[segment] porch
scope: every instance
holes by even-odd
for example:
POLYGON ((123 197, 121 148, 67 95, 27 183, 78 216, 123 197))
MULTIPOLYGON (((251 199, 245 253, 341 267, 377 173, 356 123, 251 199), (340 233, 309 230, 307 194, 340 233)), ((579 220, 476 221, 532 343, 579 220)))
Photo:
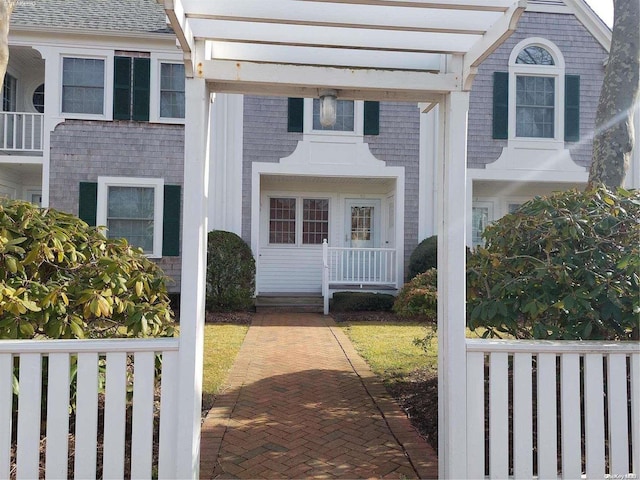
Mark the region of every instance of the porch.
POLYGON ((18 112, 0 112, 0 155, 10 155, 14 156, 23 155, 27 155, 42 156, 43 152, 44 130, 44 113, 18 112))

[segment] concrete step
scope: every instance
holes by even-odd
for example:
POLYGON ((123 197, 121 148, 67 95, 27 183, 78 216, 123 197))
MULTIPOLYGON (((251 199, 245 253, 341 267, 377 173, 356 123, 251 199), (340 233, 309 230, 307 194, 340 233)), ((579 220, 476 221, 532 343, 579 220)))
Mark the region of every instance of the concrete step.
POLYGON ((289 313, 323 313, 323 300, 322 296, 313 294, 274 294, 272 295, 260 295, 256 297, 255 303, 256 311, 260 313, 288 312, 289 313))

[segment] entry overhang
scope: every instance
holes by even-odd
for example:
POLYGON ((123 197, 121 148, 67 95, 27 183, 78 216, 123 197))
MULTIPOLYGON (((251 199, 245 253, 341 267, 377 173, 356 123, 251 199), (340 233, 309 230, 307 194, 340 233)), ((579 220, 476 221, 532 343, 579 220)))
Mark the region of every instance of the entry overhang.
POLYGON ((184 52, 188 75, 205 78, 213 89, 224 92, 316 96, 315 88, 328 87, 339 89, 340 98, 365 99, 369 98, 412 101, 433 101, 436 95, 454 91, 469 90, 479 63, 511 34, 526 5, 525 0, 270 0, 156 0, 165 6, 169 23, 176 33, 180 47, 184 52))

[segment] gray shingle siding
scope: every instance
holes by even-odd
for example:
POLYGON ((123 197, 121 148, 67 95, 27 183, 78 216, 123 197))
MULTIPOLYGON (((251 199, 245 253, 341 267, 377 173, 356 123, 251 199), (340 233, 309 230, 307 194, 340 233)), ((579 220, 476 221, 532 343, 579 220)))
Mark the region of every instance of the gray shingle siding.
POLYGON ((274 97, 244 96, 244 126, 243 130, 244 140, 243 150, 242 211, 242 237, 249 245, 251 241, 251 195, 252 161, 277 163, 281 158, 289 156, 295 150, 298 141, 303 139, 301 133, 287 133, 287 109, 288 101, 286 97, 274 97))
MULTIPOLYGON (((50 180, 50 203, 51 207, 78 215, 78 194, 80 182, 96 182, 99 176, 115 176, 164 178, 165 184, 183 185, 184 126, 172 125, 131 122, 109 122, 69 120, 57 126, 51 137, 50 180)), ((180 257, 165 257, 156 261, 175 282, 169 285, 170 291, 179 291, 181 262, 180 257)))
POLYGON ((468 166, 472 168, 481 168, 497 159, 506 145, 506 140, 492 140, 492 103, 493 71, 508 71, 508 61, 512 50, 518 42, 530 37, 542 37, 555 43, 564 56, 566 74, 580 75, 581 91, 580 118, 580 142, 567 144, 576 163, 585 167, 590 165, 592 150, 591 138, 595 122, 595 114, 603 78, 604 69, 603 65, 608 55, 606 51, 580 22, 572 15, 531 12, 526 12, 521 18, 516 32, 502 45, 482 63, 473 85, 470 100, 468 144, 468 166))
POLYGON ((410 255, 417 245, 418 237, 419 176, 419 151, 420 117, 419 110, 416 104, 404 103, 393 103, 381 102, 380 107, 380 134, 376 136, 365 136, 365 142, 369 143, 370 150, 375 157, 386 162, 386 166, 399 166, 405 168, 405 210, 404 214, 405 230, 405 249, 404 253, 405 261, 405 275, 410 255))

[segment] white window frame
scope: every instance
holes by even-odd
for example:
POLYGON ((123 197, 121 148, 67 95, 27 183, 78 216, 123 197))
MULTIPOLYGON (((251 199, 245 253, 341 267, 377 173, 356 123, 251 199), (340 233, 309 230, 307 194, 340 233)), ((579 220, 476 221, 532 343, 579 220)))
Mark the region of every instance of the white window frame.
POLYGON ((149 121, 153 123, 185 124, 185 118, 163 117, 160 116, 161 108, 161 81, 160 77, 161 73, 161 64, 185 64, 181 56, 162 55, 151 53, 150 82, 150 102, 149 121))
POLYGON ((555 44, 546 39, 539 37, 531 37, 521 41, 513 48, 509 60, 509 110, 508 126, 509 136, 508 141, 509 145, 518 148, 543 149, 553 149, 564 148, 564 109, 565 87, 564 81, 565 65, 563 55, 555 44), (554 136, 550 138, 516 137, 516 79, 520 76, 550 77, 555 79, 554 118, 554 136), (516 60, 521 51, 529 46, 537 46, 543 48, 549 52, 553 58, 555 65, 539 65, 517 64, 516 60))
POLYGON ((342 143, 349 143, 362 142, 364 133, 364 101, 354 101, 354 131, 320 130, 313 130, 313 98, 304 98, 304 107, 303 130, 305 139, 342 143))
POLYGON ((106 227, 107 221, 108 191, 109 187, 131 187, 154 188, 154 222, 153 245, 152 251, 145 254, 148 258, 162 258, 163 215, 164 207, 163 203, 164 199, 164 179, 160 178, 124 177, 98 177, 97 207, 96 218, 97 225, 106 227))
POLYGON ((113 53, 101 55, 87 55, 86 52, 81 53, 77 53, 70 51, 60 54, 59 61, 59 72, 58 76, 59 82, 59 90, 58 109, 60 117, 68 119, 109 120, 113 120, 113 53), (100 114, 78 113, 68 112, 63 111, 63 90, 64 58, 72 58, 92 60, 101 60, 104 62, 103 81, 103 112, 100 114))
POLYGON ((267 208, 266 219, 266 246, 278 248, 321 248, 323 243, 303 243, 304 204, 304 200, 326 200, 328 205, 327 207, 329 215, 328 224, 328 230, 326 238, 329 240, 331 233, 332 199, 324 195, 310 195, 288 194, 284 193, 280 194, 273 193, 268 195, 266 204, 267 208), (295 243, 271 243, 270 240, 270 204, 272 199, 281 199, 286 198, 295 200, 295 243))

